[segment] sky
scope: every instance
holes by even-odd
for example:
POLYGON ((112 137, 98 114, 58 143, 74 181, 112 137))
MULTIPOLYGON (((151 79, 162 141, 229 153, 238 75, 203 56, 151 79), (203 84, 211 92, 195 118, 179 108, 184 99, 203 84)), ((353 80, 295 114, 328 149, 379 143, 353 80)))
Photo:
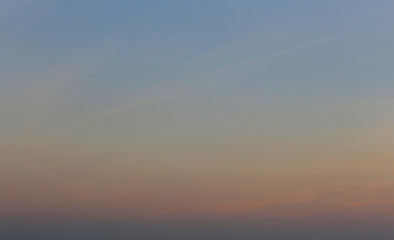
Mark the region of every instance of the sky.
POLYGON ((394 57, 393 0, 335 0, 327 1, 305 0, 150 0, 0 0, 0 224, 0 235, 21 239, 109 239, 185 239, 192 235, 197 239, 324 239, 393 239, 394 233, 390 228, 394 223, 394 57))

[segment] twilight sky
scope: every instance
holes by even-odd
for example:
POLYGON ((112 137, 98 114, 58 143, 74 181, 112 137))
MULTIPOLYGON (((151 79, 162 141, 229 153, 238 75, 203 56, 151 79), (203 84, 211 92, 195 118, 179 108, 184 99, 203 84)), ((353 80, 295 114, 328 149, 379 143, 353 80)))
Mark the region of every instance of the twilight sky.
MULTIPOLYGON (((317 234, 325 222, 345 221, 350 230, 354 224, 379 227, 394 222, 394 6, 393 0, 297 0, 0 0, 0 222, 50 221, 143 221, 149 223, 183 221, 228 221, 250 226, 276 219, 269 233, 291 222, 322 223, 315 228, 317 234)), ((337 230, 335 237, 348 231, 337 230)), ((190 229, 182 225, 186 235, 190 229)))

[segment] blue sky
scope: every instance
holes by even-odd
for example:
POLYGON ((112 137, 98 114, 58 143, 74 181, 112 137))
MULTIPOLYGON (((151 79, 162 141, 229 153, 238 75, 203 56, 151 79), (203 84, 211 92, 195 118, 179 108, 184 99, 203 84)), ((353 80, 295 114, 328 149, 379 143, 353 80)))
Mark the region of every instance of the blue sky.
MULTIPOLYGON (((19 2, 1 1, 2 14, 0 47, 3 53, 0 59, 2 68, 0 81, 5 120, 2 129, 13 136, 25 131, 23 124, 36 133, 66 131, 80 137, 79 130, 99 127, 107 121, 123 130, 128 123, 116 124, 126 116, 133 117, 139 114, 133 112, 159 108, 153 115, 159 120, 171 111, 175 119, 189 115, 179 122, 179 126, 197 124, 197 129, 207 129, 202 120, 208 121, 212 126, 248 115, 261 122, 268 116, 282 115, 335 106, 367 105, 365 108, 349 107, 340 124, 377 124, 386 112, 378 110, 392 100, 392 76, 393 32, 391 28, 393 5, 391 1, 235 1, 133 1, 117 0, 109 2, 102 0, 94 1, 24 0, 19 2), (371 104, 380 115, 371 111, 371 104), (370 115, 364 119, 354 116, 370 115), (367 120, 377 115, 379 119, 367 120)), ((235 121, 232 128, 253 132, 257 128, 272 128, 272 124, 239 127, 235 121)), ((300 124, 306 127, 317 119, 301 120, 300 124)), ((327 122, 335 127, 337 123, 327 122)), ((160 120, 156 125, 160 129, 160 120)))
POLYGON ((1 30, 6 33, 1 45, 5 52, 1 60, 5 69, 4 74, 45 71, 48 66, 61 65, 78 58, 95 68, 81 84, 90 89, 82 94, 120 95, 144 89, 156 83, 171 87, 203 84, 208 79, 197 75, 245 62, 267 55, 273 54, 314 42, 334 38, 328 41, 280 56, 248 65, 233 68, 209 78, 225 78, 226 74, 248 79, 231 82, 235 91, 279 86, 278 92, 283 91, 283 95, 287 94, 285 85, 302 88, 308 95, 314 92, 337 96, 346 95, 363 94, 354 91, 361 88, 368 92, 371 76, 381 75, 373 85, 386 89, 390 71, 389 61, 391 50, 390 11, 392 4, 388 1, 338 1, 323 2, 309 1, 168 1, 97 1, 93 3, 86 1, 26 1, 25 5, 13 7, 1 30), (90 56, 85 60, 83 54, 90 56))
POLYGON ((30 219, 39 218, 133 218, 155 219, 215 217, 277 217, 323 219, 328 216, 334 220, 344 215, 349 219, 375 217, 392 210, 394 196, 392 192, 394 168, 392 144, 394 140, 394 84, 393 79, 394 31, 392 26, 394 3, 388 0, 334 0, 330 1, 302 0, 198 0, 135 1, 125 0, 0 0, 0 163, 5 167, 0 170, 0 207, 10 219, 22 216, 30 219))

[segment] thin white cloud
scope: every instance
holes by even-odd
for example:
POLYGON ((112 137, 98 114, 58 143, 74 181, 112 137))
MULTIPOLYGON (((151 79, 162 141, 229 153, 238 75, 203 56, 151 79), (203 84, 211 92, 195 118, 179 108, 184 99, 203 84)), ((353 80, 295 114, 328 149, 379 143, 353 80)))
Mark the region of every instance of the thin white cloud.
POLYGON ((159 102, 176 98, 184 96, 189 94, 191 93, 186 91, 177 94, 160 97, 146 100, 129 104, 124 106, 118 107, 102 113, 95 115, 88 119, 89 120, 94 120, 106 117, 107 116, 115 114, 119 112, 125 111, 130 109, 137 108, 142 106, 159 102))
MULTIPOLYGON (((191 89, 183 90, 180 93, 144 100, 140 102, 135 102, 111 109, 107 111, 89 117, 81 122, 75 124, 67 129, 71 129, 80 126, 89 122, 110 116, 116 114, 120 112, 126 111, 137 108, 147 105, 171 99, 182 97, 190 94, 195 92, 199 89, 203 88, 216 82, 211 80, 209 83, 201 84, 191 89)), ((199 75, 196 77, 205 77, 219 74, 239 68, 247 66, 264 60, 281 56, 300 50, 317 45, 338 39, 345 36, 336 36, 322 39, 315 41, 310 42, 277 52, 271 54, 265 55, 252 59, 225 67, 217 69, 199 75)))
POLYGON ((117 107, 114 108, 109 110, 92 116, 88 118, 69 127, 68 129, 70 129, 78 127, 86 123, 113 115, 120 112, 126 111, 137 108, 142 107, 142 106, 156 103, 176 98, 184 96, 191 94, 191 91, 184 90, 186 91, 182 92, 176 94, 164 96, 135 102, 130 103, 123 106, 117 107))
POLYGON ((36 136, 46 130, 46 123, 50 122, 51 118, 56 116, 56 111, 63 107, 69 95, 71 89, 73 88, 100 64, 101 59, 112 52, 117 46, 116 42, 117 40, 116 35, 101 40, 98 42, 69 55, 60 62, 50 66, 46 66, 41 69, 37 69, 32 73, 31 71, 16 78, 11 80, 4 77, 11 84, 5 84, 6 88, 2 92, 0 104, 0 114, 6 115, 7 109, 14 109, 14 112, 20 113, 20 115, 15 114, 16 122, 18 122, 17 131, 25 136, 36 136))
POLYGON ((314 46, 318 45, 344 37, 345 36, 332 36, 334 37, 330 37, 310 42, 287 49, 282 50, 274 53, 265 55, 251 59, 248 60, 243 62, 238 63, 211 71, 207 74, 217 74, 222 73, 233 70, 238 68, 245 67, 252 64, 265 60, 285 55, 304 49, 314 46))

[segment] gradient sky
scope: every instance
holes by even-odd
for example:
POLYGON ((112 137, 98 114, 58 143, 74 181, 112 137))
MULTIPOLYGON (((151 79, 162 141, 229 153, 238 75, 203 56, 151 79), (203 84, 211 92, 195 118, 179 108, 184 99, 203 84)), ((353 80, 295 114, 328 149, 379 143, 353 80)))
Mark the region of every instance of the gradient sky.
POLYGON ((185 219, 223 219, 254 223, 269 218, 310 222, 343 220, 349 223, 387 223, 394 220, 394 22, 394 2, 390 0, 335 0, 327 1, 305 0, 93 0, 0 0, 0 221, 13 219, 80 220, 142 219, 151 222, 185 219))

